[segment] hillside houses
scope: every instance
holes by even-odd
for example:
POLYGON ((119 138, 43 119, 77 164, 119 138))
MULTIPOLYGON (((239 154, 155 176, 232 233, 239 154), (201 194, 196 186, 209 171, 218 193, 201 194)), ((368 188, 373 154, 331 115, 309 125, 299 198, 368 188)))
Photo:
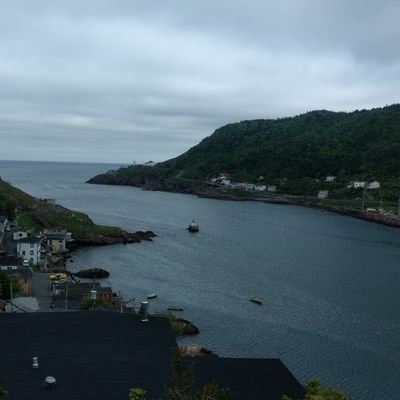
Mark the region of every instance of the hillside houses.
POLYGON ((356 188, 354 189, 363 188, 370 189, 375 190, 373 189, 378 189, 381 187, 380 182, 376 181, 369 182, 363 181, 351 181, 347 186, 347 188, 356 188))
MULTIPOLYGON (((228 173, 220 173, 218 177, 211 178, 209 181, 211 184, 220 186, 226 189, 252 191, 258 192, 262 192, 267 190, 267 185, 259 183, 257 184, 245 182, 235 182, 231 180, 231 175, 228 173)), ((260 177, 256 180, 258 181, 264 177, 260 177)), ((274 185, 275 189, 276 191, 276 187, 274 185)))

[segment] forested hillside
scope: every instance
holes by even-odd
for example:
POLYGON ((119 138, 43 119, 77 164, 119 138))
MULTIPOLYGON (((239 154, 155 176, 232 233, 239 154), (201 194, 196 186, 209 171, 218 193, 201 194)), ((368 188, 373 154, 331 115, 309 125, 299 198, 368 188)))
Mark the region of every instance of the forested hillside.
POLYGON ((346 113, 342 112, 314 111, 296 117, 273 120, 261 120, 245 121, 221 127, 199 144, 177 158, 164 162, 160 166, 182 170, 185 178, 202 179, 222 171, 230 172, 238 180, 253 180, 261 175, 270 180, 282 178, 324 177, 328 174, 371 179, 387 177, 398 177, 400 169, 400 104, 383 108, 346 113))
POLYGON ((389 199, 394 200, 398 195, 399 190, 400 156, 400 105, 396 104, 382 108, 349 112, 312 111, 299 116, 274 120, 254 120, 225 125, 180 156, 158 164, 154 167, 138 166, 131 166, 106 174, 100 175, 89 181, 93 183, 130 184, 164 190, 192 191, 198 185, 222 172, 230 173, 233 181, 258 182, 277 185, 282 193, 301 195, 316 195, 316 191, 325 187, 322 183, 329 174, 337 177, 335 189, 330 193, 338 198, 352 196, 356 194, 345 190, 348 182, 352 180, 372 181, 377 179, 382 185, 381 192, 389 199))

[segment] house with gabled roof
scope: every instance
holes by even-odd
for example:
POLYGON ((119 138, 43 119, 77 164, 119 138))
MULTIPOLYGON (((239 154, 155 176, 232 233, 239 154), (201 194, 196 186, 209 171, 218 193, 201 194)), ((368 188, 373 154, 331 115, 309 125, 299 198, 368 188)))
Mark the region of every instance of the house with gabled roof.
POLYGON ((24 259, 33 264, 39 264, 42 260, 42 239, 38 237, 30 236, 19 240, 16 242, 17 246, 17 251, 18 255, 24 259))
MULTIPOLYGON (((172 386, 171 354, 177 343, 167 320, 150 316, 146 323, 139 314, 95 312, 53 312, 9 314, 2 316, 2 329, 0 375, 6 382, 10 400, 40 400, 47 399, 70 400, 95 400, 128 399, 130 389, 137 386, 146 390, 146 398, 162 398, 165 385, 172 386)), ((189 359, 186 364, 194 364, 196 384, 200 387, 213 381, 221 387, 230 389, 230 400, 257 400, 261 399, 280 400, 284 394, 296 400, 305 398, 305 389, 279 359, 223 358, 207 356, 200 359, 189 359)))

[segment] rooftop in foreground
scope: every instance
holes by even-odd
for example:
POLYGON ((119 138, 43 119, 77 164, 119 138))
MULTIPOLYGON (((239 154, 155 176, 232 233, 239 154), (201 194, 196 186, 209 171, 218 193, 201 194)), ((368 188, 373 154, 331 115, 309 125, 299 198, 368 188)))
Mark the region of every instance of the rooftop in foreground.
MULTIPOLYGON (((0 329, 1 333, 0 350, 1 357, 0 370, 0 378, 5 384, 9 393, 7 400, 46 399, 68 400, 93 399, 127 399, 130 387, 141 387, 147 390, 148 399, 161 398, 164 385, 171 383, 171 351, 177 344, 167 321, 159 318, 150 318, 148 323, 142 323, 139 316, 130 314, 90 312, 60 313, 0 314, 0 329), (45 389, 41 386, 46 376, 53 376, 57 381, 57 386, 45 389), (38 357, 39 369, 32 369, 32 357, 38 357)), ((212 357, 196 360, 196 378, 200 384, 214 381, 221 387, 228 387, 231 391, 231 399, 263 399, 280 400, 284 392, 296 400, 304 397, 304 390, 280 360, 250 359, 233 359, 212 357)))

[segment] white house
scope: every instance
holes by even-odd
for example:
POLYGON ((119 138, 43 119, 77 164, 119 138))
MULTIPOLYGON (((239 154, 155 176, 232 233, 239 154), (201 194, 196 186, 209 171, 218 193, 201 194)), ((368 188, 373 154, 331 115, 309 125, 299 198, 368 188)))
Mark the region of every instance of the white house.
POLYGON ((379 189, 380 187, 380 183, 377 181, 370 182, 370 183, 362 181, 353 181, 355 182, 350 182, 348 186, 346 187, 351 188, 363 188, 366 186, 367 189, 379 189))
POLYGON ((370 189, 379 189, 380 187, 380 183, 378 181, 375 181, 368 183, 367 188, 370 189))
POLYGON ((266 185, 256 185, 255 188, 256 191, 265 191, 266 189, 266 185))
POLYGON ((244 188, 246 191, 250 191, 255 190, 255 186, 257 185, 250 183, 242 183, 243 190, 244 188))
POLYGON ((326 176, 326 182, 335 182, 336 178, 336 176, 331 175, 327 175, 329 176, 326 176))
POLYGON ((320 190, 318 193, 317 197, 320 199, 324 199, 327 198, 329 191, 325 190, 320 190))
POLYGON ((13 238, 15 241, 18 240, 26 238, 30 235, 28 235, 28 232, 24 231, 15 231, 13 234, 13 238))
POLYGON ((355 182, 350 182, 350 185, 349 183, 348 188, 364 188, 365 184, 365 182, 363 181, 353 181, 355 182))
POLYGON ((41 238, 33 237, 27 237, 17 241, 17 252, 23 259, 33 263, 34 264, 39 264, 41 257, 41 238))

